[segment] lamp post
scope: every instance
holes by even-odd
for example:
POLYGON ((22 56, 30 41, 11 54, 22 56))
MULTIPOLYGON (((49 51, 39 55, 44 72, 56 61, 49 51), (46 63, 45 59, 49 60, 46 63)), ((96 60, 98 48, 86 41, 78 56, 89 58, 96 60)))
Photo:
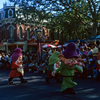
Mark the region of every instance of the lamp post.
POLYGON ((40 38, 41 34, 40 35, 41 31, 38 27, 37 31, 38 37, 37 38, 37 42, 39 54, 39 60, 40 62, 41 54, 41 36, 40 38))
POLYGON ((39 36, 41 32, 41 31, 38 27, 37 32, 39 36))

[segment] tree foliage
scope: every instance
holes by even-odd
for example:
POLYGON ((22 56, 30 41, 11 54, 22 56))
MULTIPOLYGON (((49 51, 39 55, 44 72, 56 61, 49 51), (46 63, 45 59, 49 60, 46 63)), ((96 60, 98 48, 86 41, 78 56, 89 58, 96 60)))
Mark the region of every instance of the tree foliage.
POLYGON ((22 23, 34 23, 35 25, 40 24, 45 25, 50 29, 54 29, 55 31, 59 30, 62 33, 74 35, 73 34, 79 35, 80 33, 84 35, 84 33, 89 33, 90 27, 93 33, 92 34, 92 35, 96 35, 98 30, 98 24, 100 21, 100 5, 99 7, 100 1, 98 0, 8 0, 15 3, 15 5, 18 5, 20 9, 17 10, 17 22, 22 23))

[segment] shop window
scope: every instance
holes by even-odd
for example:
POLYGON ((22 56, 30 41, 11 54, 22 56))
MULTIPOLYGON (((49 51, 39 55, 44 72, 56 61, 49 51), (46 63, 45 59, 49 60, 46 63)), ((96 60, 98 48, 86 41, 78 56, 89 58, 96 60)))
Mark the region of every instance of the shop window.
POLYGON ((30 28, 28 28, 27 31, 27 40, 31 39, 30 38, 30 28))
POLYGON ((12 26, 10 26, 9 29, 9 35, 10 39, 13 39, 14 37, 14 30, 12 26))
POLYGON ((19 39, 22 39, 22 27, 20 25, 19 30, 19 39))
POLYGON ((14 17, 13 16, 13 11, 14 10, 10 9, 8 11, 8 18, 14 17))

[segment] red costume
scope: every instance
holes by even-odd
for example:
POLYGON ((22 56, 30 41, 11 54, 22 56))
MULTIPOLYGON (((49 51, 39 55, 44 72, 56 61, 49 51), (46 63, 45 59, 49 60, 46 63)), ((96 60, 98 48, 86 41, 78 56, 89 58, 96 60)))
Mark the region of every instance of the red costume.
POLYGON ((12 62, 11 71, 9 75, 11 77, 19 77, 20 75, 20 74, 17 70, 18 67, 19 69, 19 65, 17 65, 13 60, 12 62))
POLYGON ((19 66, 16 62, 20 61, 19 60, 19 58, 22 62, 22 50, 20 48, 16 48, 14 51, 14 53, 13 53, 11 61, 12 61, 11 66, 11 71, 9 75, 10 78, 8 80, 11 85, 13 82, 12 80, 14 79, 12 78, 19 77, 21 81, 21 83, 25 83, 28 82, 24 80, 22 74, 19 72, 18 72, 17 68, 20 68, 20 64, 19 66))

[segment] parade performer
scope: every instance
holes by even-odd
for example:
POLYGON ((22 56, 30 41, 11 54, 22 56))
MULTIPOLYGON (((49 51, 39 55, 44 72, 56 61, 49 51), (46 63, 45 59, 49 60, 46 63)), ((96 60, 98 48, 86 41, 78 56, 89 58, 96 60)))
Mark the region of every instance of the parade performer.
POLYGON ((20 48, 16 48, 14 51, 13 55, 12 53, 11 64, 11 71, 9 75, 10 78, 8 80, 10 84, 13 84, 13 80, 12 82, 13 78, 18 77, 20 78, 21 82, 21 83, 25 83, 28 82, 24 80, 23 77, 24 73, 24 69, 22 65, 23 64, 22 57, 23 59, 22 54, 22 50, 20 48))
POLYGON ((49 80, 53 78, 55 78, 56 82, 57 83, 61 83, 60 77, 60 73, 58 72, 59 73, 55 74, 55 76, 51 76, 53 75, 51 73, 59 68, 61 63, 59 57, 58 59, 58 55, 61 54, 57 51, 55 51, 49 58, 49 69, 47 71, 48 75, 49 76, 45 78, 46 82, 49 83, 49 80))
POLYGON ((75 90, 74 92, 73 87, 77 85, 77 83, 72 81, 74 75, 75 69, 76 71, 81 73, 83 71, 81 69, 76 66, 80 64, 77 60, 78 56, 76 49, 76 47, 74 43, 69 43, 66 48, 64 52, 63 53, 63 54, 58 55, 58 57, 61 61, 61 65, 57 70, 52 72, 52 75, 55 76, 55 73, 59 73, 60 70, 60 73, 63 77, 63 83, 62 81, 61 91, 62 93, 71 94, 75 94, 75 90))

